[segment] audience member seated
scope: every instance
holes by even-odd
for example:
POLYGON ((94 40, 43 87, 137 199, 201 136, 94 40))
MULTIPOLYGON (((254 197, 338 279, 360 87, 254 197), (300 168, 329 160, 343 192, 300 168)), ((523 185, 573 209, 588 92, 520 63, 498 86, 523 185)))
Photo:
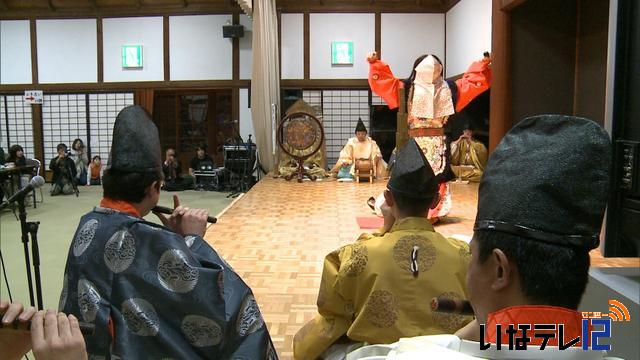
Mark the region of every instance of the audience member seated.
POLYGON ((14 144, 9 149, 9 157, 6 159, 6 163, 10 163, 17 167, 22 166, 26 166, 27 162, 26 163, 26 158, 24 155, 24 151, 22 147, 20 145, 14 144))
MULTIPOLYGON (((24 170, 19 173, 11 176, 12 182, 6 177, 2 183, 7 197, 11 196, 20 189, 28 185, 31 178, 34 174, 32 167, 24 170)), ((23 149, 20 145, 14 144, 9 149, 9 156, 6 160, 7 166, 23 167, 31 164, 31 160, 26 158, 23 149)), ((31 198, 27 196, 26 200, 29 204, 31 198)))
POLYGON ((206 152, 206 145, 199 145, 196 150, 196 156, 192 159, 190 163, 189 174, 195 177, 194 172, 196 171, 203 170, 203 167, 213 166, 211 167, 215 170, 215 163, 213 159, 206 152))
MULTIPOLYGON (((515 125, 502 140, 491 156, 480 184, 478 209, 471 246, 471 260, 467 274, 467 290, 477 319, 453 336, 408 338, 387 346, 366 347, 349 354, 348 359, 375 357, 424 359, 433 358, 467 358, 467 355, 492 359, 600 359, 605 355, 600 351, 584 351, 581 346, 560 350, 557 335, 550 337, 544 352, 539 350, 545 336, 534 336, 534 325, 549 324, 555 326, 554 335, 564 325, 563 345, 582 335, 582 314, 576 311, 587 286, 590 261, 589 251, 597 247, 609 189, 612 150, 608 134, 596 123, 584 118, 554 115, 544 115, 525 119, 515 125), (528 350, 508 350, 509 339, 507 332, 510 325, 518 326, 530 325, 528 350), (481 350, 479 342, 492 344, 488 350, 481 350), (487 324, 481 338, 479 324, 487 324), (502 350, 496 350, 497 339, 501 340, 502 350)), ((516 331, 515 338, 523 338, 522 331, 516 331)))
POLYGON ((76 177, 76 167, 74 161, 69 158, 66 144, 61 143, 57 145, 57 151, 58 155, 50 161, 49 169, 53 172, 51 196, 62 194, 67 195, 74 194, 76 191, 75 181, 76 177))
POLYGON ((451 143, 451 160, 452 170, 458 179, 464 181, 479 182, 486 166, 488 154, 486 147, 480 142, 474 139, 471 127, 467 124, 461 136, 455 141, 451 143))
POLYGON ((188 181, 182 177, 182 170, 180 162, 177 159, 175 150, 172 148, 168 148, 165 153, 165 160, 162 165, 162 169, 164 176, 164 183, 161 189, 168 191, 181 191, 190 188, 188 181))
POLYGON ((103 179, 104 197, 99 206, 82 217, 68 254, 60 303, 62 311, 84 321, 95 324, 95 335, 85 339, 89 356, 98 358, 153 359, 171 358, 176 359, 277 359, 267 328, 251 290, 233 270, 203 238, 207 223, 207 211, 180 206, 178 197, 174 195, 174 213, 170 216, 157 214, 164 226, 143 219, 158 203, 162 178, 162 162, 158 131, 147 112, 139 106, 128 106, 118 114, 114 126, 110 158, 103 179))
POLYGON ((367 130, 361 119, 359 119, 355 131, 356 136, 348 139, 347 143, 341 151, 337 162, 330 172, 338 178, 353 178, 355 175, 355 166, 356 160, 367 160, 371 162, 375 178, 381 178, 387 175, 386 168, 386 164, 383 159, 379 148, 376 142, 367 136, 367 130))
POLYGON ((78 138, 73 141, 72 146, 72 150, 74 150, 74 161, 76 169, 76 184, 81 185, 87 185, 87 168, 89 164, 88 157, 86 151, 86 147, 81 139, 78 138))
POLYGON ((94 156, 90 165, 89 166, 88 177, 89 175, 89 180, 86 185, 101 185, 102 171, 102 164, 100 155, 94 156))
POLYGON ((24 308, 21 302, 10 302, 0 300, 0 314, 4 328, 0 330, 0 352, 5 360, 17 360, 23 357, 32 349, 36 360, 58 359, 75 360, 83 360, 87 358, 83 336, 80 330, 78 319, 73 315, 66 315, 50 309, 45 312, 44 310, 38 311, 33 307, 24 308), (17 321, 17 329, 12 328, 17 321), (27 327, 30 322, 30 328, 27 327))
POLYGON ((213 180, 211 176, 198 176, 201 172, 209 173, 206 175, 210 175, 216 168, 214 160, 206 152, 206 145, 202 144, 196 148, 196 156, 191 161, 189 171, 190 175, 195 179, 195 190, 213 189, 213 180))
POLYGON ((364 234, 354 243, 345 246, 326 256, 317 302, 318 315, 294 336, 294 358, 299 359, 311 359, 332 357, 338 354, 344 354, 359 341, 373 344, 394 342, 403 337, 429 334, 452 333, 471 321, 472 317, 449 314, 432 313, 428 303, 432 297, 442 295, 462 299, 468 296, 464 284, 469 257, 468 243, 445 238, 436 232, 425 216, 430 206, 438 203, 438 182, 428 162, 415 141, 411 138, 405 147, 398 151, 393 171, 385 192, 384 227, 379 234, 364 234))

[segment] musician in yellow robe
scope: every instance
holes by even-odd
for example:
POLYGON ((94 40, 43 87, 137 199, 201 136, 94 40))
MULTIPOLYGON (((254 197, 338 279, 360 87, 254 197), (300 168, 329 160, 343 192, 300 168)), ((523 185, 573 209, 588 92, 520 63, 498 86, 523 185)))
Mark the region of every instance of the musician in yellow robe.
POLYGON ((394 342, 403 337, 454 332, 473 319, 469 317, 431 312, 429 300, 437 296, 466 299, 465 277, 470 254, 466 243, 444 237, 436 232, 426 216, 429 207, 438 203, 438 181, 426 158, 414 139, 410 139, 405 147, 398 152, 393 171, 385 192, 385 204, 383 208, 385 225, 378 234, 364 234, 354 243, 342 247, 326 256, 317 302, 318 315, 298 331, 294 338, 294 358, 299 359, 311 359, 331 357, 336 353, 345 353, 352 350, 342 344, 364 342, 374 344, 394 342))
POLYGON ((367 130, 361 119, 359 119, 355 131, 356 136, 348 139, 347 143, 341 151, 337 162, 330 172, 339 178, 348 177, 354 178, 355 174, 355 166, 356 160, 367 160, 371 161, 375 178, 381 178, 387 176, 386 168, 387 166, 382 157, 381 152, 376 142, 367 135, 367 130))
POLYGON ((473 138, 473 132, 469 125, 466 125, 462 135, 455 141, 451 143, 451 161, 452 169, 457 178, 464 181, 479 182, 487 163, 488 155, 486 147, 480 142, 473 138))

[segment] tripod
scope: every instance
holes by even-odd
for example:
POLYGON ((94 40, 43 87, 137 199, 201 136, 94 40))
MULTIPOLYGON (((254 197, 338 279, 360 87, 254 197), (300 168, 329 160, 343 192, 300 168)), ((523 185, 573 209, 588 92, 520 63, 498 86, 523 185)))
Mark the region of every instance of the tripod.
POLYGON ((70 165, 67 165, 67 172, 70 179, 71 184, 77 198, 79 195, 79 191, 77 186, 75 177, 71 174, 73 174, 71 170, 70 165))

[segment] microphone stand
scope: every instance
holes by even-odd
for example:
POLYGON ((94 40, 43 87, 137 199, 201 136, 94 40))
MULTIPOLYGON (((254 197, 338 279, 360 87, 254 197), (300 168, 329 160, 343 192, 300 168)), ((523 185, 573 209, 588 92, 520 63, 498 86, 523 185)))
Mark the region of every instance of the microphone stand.
MULTIPOLYGON (((267 173, 260 162, 259 156, 256 153, 255 160, 255 165, 251 171, 251 175, 255 172, 257 171, 257 181, 261 180, 260 179, 260 175, 262 172, 265 176, 267 173)), ((253 145, 251 139, 251 135, 249 135, 248 145, 249 151, 252 151, 253 147, 253 145)))
POLYGON ((23 196, 23 198, 18 199, 19 211, 19 216, 21 224, 21 237, 23 244, 29 292, 31 306, 35 306, 33 285, 33 281, 31 271, 31 263, 28 249, 29 237, 31 237, 32 243, 32 252, 34 272, 35 277, 36 295, 38 306, 38 311, 43 309, 42 289, 41 286, 40 265, 39 248, 37 238, 37 234, 40 222, 27 222, 26 219, 27 218, 26 209, 23 196))

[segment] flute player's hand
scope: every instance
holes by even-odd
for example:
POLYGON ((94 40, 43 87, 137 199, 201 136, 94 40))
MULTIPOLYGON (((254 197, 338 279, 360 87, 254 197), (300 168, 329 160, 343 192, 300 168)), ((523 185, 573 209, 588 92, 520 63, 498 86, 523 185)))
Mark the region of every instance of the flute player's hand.
POLYGON ((83 360, 87 359, 87 354, 85 346, 85 342, 79 327, 79 323, 77 319, 74 315, 67 315, 50 309, 45 312, 40 311, 33 317, 31 327, 31 341, 33 345, 33 350, 36 360, 53 360, 57 359, 78 360, 83 360))
POLYGON ((31 349, 31 339, 29 331, 27 329, 27 324, 36 313, 36 309, 33 307, 24 308, 22 303, 18 302, 11 303, 4 300, 0 300, 0 316, 2 316, 2 327, 0 330, 0 353, 4 359, 19 359, 31 349), (13 330, 13 323, 18 318, 18 330, 13 330))
POLYGON ((204 236, 207 224, 208 211, 203 209, 192 209, 181 205, 178 196, 174 194, 173 198, 174 202, 174 212, 169 216, 154 212, 166 227, 183 236, 188 235, 195 235, 204 236))

